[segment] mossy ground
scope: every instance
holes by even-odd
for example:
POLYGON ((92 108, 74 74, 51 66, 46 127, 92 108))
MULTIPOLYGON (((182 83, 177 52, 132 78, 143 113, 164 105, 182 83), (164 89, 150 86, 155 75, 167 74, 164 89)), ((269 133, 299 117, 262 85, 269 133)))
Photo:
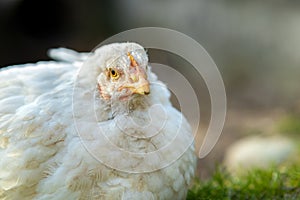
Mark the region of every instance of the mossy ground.
POLYGON ((300 199, 300 166, 295 164, 294 165, 276 168, 274 167, 267 169, 255 169, 239 175, 232 175, 223 169, 219 168, 209 180, 203 181, 197 180, 192 188, 189 190, 187 198, 189 200, 219 199, 282 199, 300 199))
POLYGON ((298 150, 294 157, 289 158, 286 162, 276 166, 275 165, 266 169, 253 169, 246 171, 245 169, 241 169, 233 173, 228 172, 223 166, 219 166, 210 179, 206 180, 202 180, 196 179, 193 186, 188 193, 187 200, 203 200, 210 199, 214 200, 223 199, 227 200, 232 199, 245 199, 254 200, 258 199, 267 200, 271 199, 274 200, 300 200, 300 155, 300 144, 298 150))
POLYGON ((243 171, 243 169, 238 173, 229 173, 224 167, 218 167, 210 179, 206 180, 196 180, 193 186, 188 193, 187 200, 205 200, 210 199, 214 200, 225 199, 245 199, 254 200, 258 199, 267 200, 271 199, 272 200, 300 200, 300 124, 300 114, 298 113, 286 116, 282 118, 275 128, 277 131, 293 139, 296 145, 297 153, 279 166, 274 166, 267 169, 253 169, 249 171, 243 171))

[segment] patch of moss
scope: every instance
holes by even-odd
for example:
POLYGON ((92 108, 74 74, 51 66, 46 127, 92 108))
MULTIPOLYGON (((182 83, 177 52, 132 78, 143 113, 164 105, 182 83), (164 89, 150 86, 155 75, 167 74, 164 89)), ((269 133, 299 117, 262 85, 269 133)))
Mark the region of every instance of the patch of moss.
POLYGON ((282 199, 300 199, 300 165, 293 165, 277 168, 271 168, 266 170, 262 169, 254 169, 242 175, 236 176, 229 174, 226 170, 219 168, 214 174, 211 179, 204 181, 197 180, 192 188, 189 190, 187 198, 189 200, 219 199, 282 199))

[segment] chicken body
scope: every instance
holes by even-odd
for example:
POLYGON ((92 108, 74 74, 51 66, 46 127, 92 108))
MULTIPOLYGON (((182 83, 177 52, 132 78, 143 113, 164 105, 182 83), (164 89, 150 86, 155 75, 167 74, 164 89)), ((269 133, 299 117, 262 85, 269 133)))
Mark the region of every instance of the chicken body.
MULTIPOLYGON (((73 55, 72 59, 65 61, 49 61, 10 67, 0 72, 0 198, 9 200, 26 199, 142 199, 185 199, 188 187, 194 174, 196 162, 193 145, 187 145, 193 138, 189 125, 180 112, 173 108, 169 100, 170 93, 164 84, 152 73, 150 68, 145 72, 150 85, 150 94, 144 95, 128 93, 125 100, 121 99, 129 90, 120 91, 121 95, 111 96, 109 100, 105 99, 99 90, 99 75, 104 74, 111 59, 121 54, 126 54, 142 47, 134 43, 120 43, 101 47, 89 56, 73 55), (150 116, 149 111, 154 105, 163 108, 163 112, 153 108, 150 116), (147 157, 150 152, 156 152, 154 156, 147 157), (144 124, 154 124, 145 128, 144 124), (161 121, 165 122, 162 126, 161 121), (171 141, 172 145, 168 147, 171 141)), ((107 80, 111 84, 116 84, 116 81, 107 80)), ((60 53, 64 57, 64 50, 60 53)))

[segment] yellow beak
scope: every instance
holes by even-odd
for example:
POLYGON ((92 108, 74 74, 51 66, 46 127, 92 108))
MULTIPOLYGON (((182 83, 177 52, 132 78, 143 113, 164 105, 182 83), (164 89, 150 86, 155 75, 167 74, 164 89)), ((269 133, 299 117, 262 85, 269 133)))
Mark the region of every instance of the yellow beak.
POLYGON ((133 74, 131 77, 131 79, 132 83, 127 84, 120 87, 119 90, 120 91, 125 88, 129 89, 133 94, 148 95, 150 92, 150 86, 149 82, 146 77, 147 77, 145 73, 145 72, 139 71, 137 74, 133 74))
POLYGON ((147 95, 151 92, 150 91, 149 83, 147 83, 139 87, 135 88, 133 88, 131 89, 134 94, 147 95))
POLYGON ((132 82, 132 83, 120 87, 119 90, 121 90, 125 88, 130 89, 133 94, 148 95, 150 92, 150 85, 148 80, 147 79, 147 75, 144 69, 140 68, 140 67, 134 58, 129 52, 128 55, 128 56, 130 60, 130 67, 134 68, 135 70, 135 72, 131 74, 130 78, 132 82))

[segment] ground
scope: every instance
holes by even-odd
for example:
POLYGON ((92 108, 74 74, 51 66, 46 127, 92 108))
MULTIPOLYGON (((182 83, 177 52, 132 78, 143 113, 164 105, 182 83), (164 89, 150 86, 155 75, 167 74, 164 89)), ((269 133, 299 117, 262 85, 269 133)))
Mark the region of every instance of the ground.
POLYGON ((300 153, 300 116, 298 111, 284 111, 276 108, 272 111, 237 111, 239 112, 229 111, 228 122, 225 127, 223 134, 215 148, 208 157, 199 161, 199 165, 197 177, 192 187, 189 191, 187 200, 208 199, 300 199, 300 157, 298 156, 300 153), (248 171, 242 171, 235 173, 230 173, 222 163, 224 153, 229 146, 237 140, 243 137, 251 135, 261 135, 267 135, 278 134, 292 139, 297 145, 297 149, 295 155, 279 165, 273 165, 265 169, 252 169, 248 171))

